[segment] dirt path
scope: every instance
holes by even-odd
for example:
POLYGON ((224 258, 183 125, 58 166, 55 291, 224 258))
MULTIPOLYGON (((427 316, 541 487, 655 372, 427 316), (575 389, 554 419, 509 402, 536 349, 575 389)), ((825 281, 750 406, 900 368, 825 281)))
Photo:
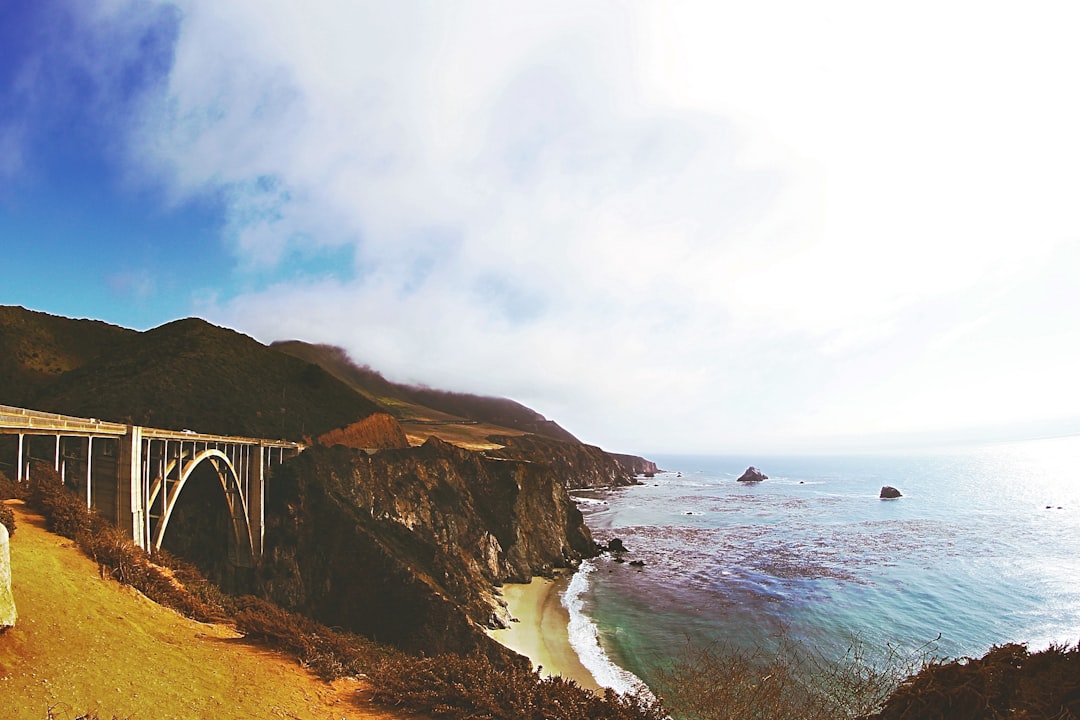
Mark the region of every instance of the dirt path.
POLYGON ((7 501, 16 513, 17 531, 11 542, 13 589, 19 615, 18 624, 0 637, 0 717, 42 720, 51 712, 59 720, 97 711, 104 720, 115 716, 134 719, 195 718, 270 718, 391 720, 397 717, 363 705, 364 686, 356 680, 341 680, 329 685, 306 672, 296 661, 272 651, 247 644, 229 627, 194 622, 152 602, 133 589, 100 577, 96 565, 73 547, 73 542, 47 532, 40 516, 30 514, 18 501, 7 501))

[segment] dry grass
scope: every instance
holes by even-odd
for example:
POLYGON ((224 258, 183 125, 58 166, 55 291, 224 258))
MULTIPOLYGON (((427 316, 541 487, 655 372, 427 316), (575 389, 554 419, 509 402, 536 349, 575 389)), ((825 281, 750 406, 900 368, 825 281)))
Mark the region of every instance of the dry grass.
POLYGON ((524 433, 485 423, 464 424, 459 421, 449 422, 440 422, 434 421, 424 422, 402 421, 401 424, 411 445, 421 445, 432 435, 448 443, 470 450, 482 451, 502 448, 503 445, 490 441, 490 436, 509 435, 523 435, 524 433))
POLYGON ((225 720, 274 717, 391 719, 409 717, 356 702, 371 691, 364 681, 345 679, 328 684, 302 668, 293 658, 246 640, 230 626, 195 622, 148 600, 144 595, 100 575, 97 564, 74 549, 72 541, 46 531, 44 517, 30 512, 18 501, 7 501, 19 521, 19 533, 12 543, 13 589, 19 609, 19 623, 0 638, 0 702, 5 720, 40 720, 47 717, 68 720, 83 717, 180 718, 211 717, 225 720))

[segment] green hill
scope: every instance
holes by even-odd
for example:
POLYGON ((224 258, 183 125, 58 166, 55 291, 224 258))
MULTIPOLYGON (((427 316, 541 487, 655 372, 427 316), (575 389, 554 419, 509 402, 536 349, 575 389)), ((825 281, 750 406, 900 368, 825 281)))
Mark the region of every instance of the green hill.
POLYGON ((0 306, 0 403, 19 406, 27 404, 39 390, 64 374, 111 350, 124 340, 139 334, 135 331, 94 320, 76 320, 42 313, 15 306, 0 306))
POLYGON ((67 320, 16 308, 4 308, 7 321, 1 352, 7 361, 5 376, 0 376, 0 402, 67 414, 177 429, 190 428, 201 432, 299 439, 351 423, 382 410, 378 405, 354 391, 316 365, 279 353, 247 336, 197 319, 178 320, 145 332, 130 331, 99 323, 67 320))

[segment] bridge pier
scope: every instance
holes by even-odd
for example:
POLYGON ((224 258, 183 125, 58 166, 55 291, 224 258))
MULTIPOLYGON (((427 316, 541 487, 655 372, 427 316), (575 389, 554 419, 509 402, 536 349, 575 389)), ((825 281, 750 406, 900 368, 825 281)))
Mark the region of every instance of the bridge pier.
POLYGON ((258 460, 253 463, 249 462, 249 471, 250 475, 248 497, 249 522, 251 533, 253 554, 257 562, 262 557, 264 546, 264 508, 266 476, 266 467, 269 460, 268 451, 263 443, 259 443, 257 450, 258 460))
POLYGON ((145 518, 142 487, 142 427, 129 425, 127 434, 120 439, 117 466, 117 486, 115 516, 117 526, 123 530, 129 531, 134 542, 146 550, 146 518, 145 518))

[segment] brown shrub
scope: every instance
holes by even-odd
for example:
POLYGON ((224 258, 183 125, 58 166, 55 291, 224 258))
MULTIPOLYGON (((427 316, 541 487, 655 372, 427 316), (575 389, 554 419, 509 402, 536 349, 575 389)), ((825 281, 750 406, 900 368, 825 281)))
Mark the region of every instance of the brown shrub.
POLYGON ((668 717, 657 702, 630 696, 620 696, 610 690, 601 696, 561 677, 541 678, 537 672, 518 666, 497 667, 485 656, 440 655, 433 657, 399 656, 386 660, 378 669, 374 699, 383 704, 454 720, 598 720, 661 720, 668 717))
POLYGON ((1056 644, 1043 651, 1031 654, 1023 644, 1007 644, 994 647, 979 659, 964 658, 945 662, 932 662, 903 683, 888 700, 880 713, 871 717, 877 720, 898 720, 903 717, 923 720, 995 720, 999 718, 1073 720, 1080 718, 1080 644, 1072 648, 1056 644))
POLYGON ((236 600, 238 610, 234 617, 237 629, 248 637, 260 641, 294 656, 324 680, 370 672, 382 657, 392 652, 362 637, 326 627, 304 616, 287 611, 267 601, 251 596, 244 596, 236 600))
POLYGON ((388 449, 409 447, 408 439, 402 427, 394 417, 386 413, 375 413, 347 426, 329 431, 318 438, 316 442, 325 446, 342 445, 358 449, 388 449))
POLYGON ((9 537, 13 536, 15 534, 16 526, 16 521, 12 509, 4 505, 0 504, 0 523, 6 527, 9 537))
POLYGON ((818 648, 801 643, 782 635, 773 647, 744 648, 732 645, 718 644, 702 648, 692 646, 669 667, 659 673, 658 687, 663 693, 667 704, 676 716, 685 720, 757 720, 767 718, 799 718, 803 720, 840 720, 861 718, 878 709, 902 679, 924 665, 932 652, 934 640, 906 655, 891 647, 880 653, 873 653, 856 637, 852 639, 844 656, 838 659, 828 657, 818 648))
POLYGON ((26 483, 18 483, 12 480, 0 470, 0 500, 13 499, 27 500, 28 496, 28 488, 26 483))

